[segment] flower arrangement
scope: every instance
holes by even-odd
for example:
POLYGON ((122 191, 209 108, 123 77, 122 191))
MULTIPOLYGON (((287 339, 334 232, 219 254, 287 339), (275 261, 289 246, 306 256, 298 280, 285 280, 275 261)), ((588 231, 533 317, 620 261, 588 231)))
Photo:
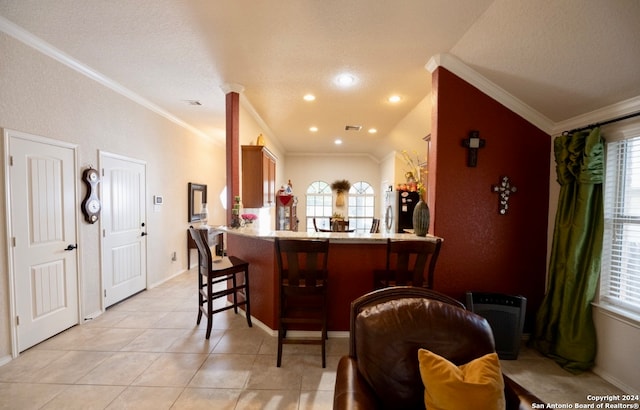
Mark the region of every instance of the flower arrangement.
POLYGON ((252 223, 257 219, 257 215, 249 213, 245 213, 241 215, 241 217, 245 223, 252 223))
POLYGON ((405 174, 407 185, 408 190, 413 191, 418 191, 421 196, 425 194, 426 190, 426 186, 423 177, 425 177, 427 172, 424 168, 420 163, 420 158, 414 150, 415 160, 412 158, 406 150, 402 150, 402 155, 405 162, 409 169, 405 174))
POLYGON ((346 191, 350 191, 349 190, 351 186, 350 181, 342 179, 344 180, 338 180, 334 181, 331 185, 331 189, 337 191, 335 192, 339 193, 346 191))

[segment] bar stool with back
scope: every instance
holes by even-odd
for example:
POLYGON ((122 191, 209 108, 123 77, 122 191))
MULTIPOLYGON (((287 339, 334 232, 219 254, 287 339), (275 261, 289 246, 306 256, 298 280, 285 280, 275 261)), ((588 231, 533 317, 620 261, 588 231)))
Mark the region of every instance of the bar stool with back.
POLYGON ((370 233, 378 233, 379 231, 380 219, 378 218, 373 218, 372 220, 372 224, 370 229, 370 233))
POLYGON ((387 256, 386 269, 380 270, 374 270, 374 289, 377 289, 394 286, 407 286, 422 287, 433 289, 435 267, 441 246, 442 240, 438 238, 433 241, 425 240, 387 240, 387 256))
MULTIPOLYGON (((197 246, 199 259, 198 270, 199 310, 196 324, 200 324, 203 314, 207 316, 207 324, 206 339, 209 339, 212 327, 212 316, 216 313, 233 308, 235 313, 238 314, 238 306, 245 305, 245 313, 248 326, 252 327, 250 311, 249 278, 249 263, 234 256, 224 256, 214 259, 207 240, 208 230, 195 229, 192 225, 189 229, 190 234, 197 246), (232 294, 233 300, 231 304, 220 307, 214 308, 213 300, 227 296, 232 294), (223 282, 227 282, 223 288, 214 290, 214 285, 223 282)), ((212 246, 217 247, 222 245, 222 233, 214 235, 214 242, 212 246)), ((215 253, 224 255, 223 249, 215 253)))
POLYGON ((281 366, 283 344, 321 344, 322 360, 322 368, 326 367, 327 311, 327 264, 329 248, 329 240, 283 239, 276 238, 275 243, 279 289, 278 320, 278 338, 277 367, 281 366), (291 328, 297 330, 319 330, 322 335, 318 338, 287 338, 287 331, 291 328))

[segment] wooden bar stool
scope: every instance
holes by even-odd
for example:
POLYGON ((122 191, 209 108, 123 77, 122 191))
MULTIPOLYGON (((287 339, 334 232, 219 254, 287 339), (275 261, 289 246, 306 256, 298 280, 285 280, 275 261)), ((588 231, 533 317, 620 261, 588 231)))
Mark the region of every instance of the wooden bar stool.
POLYGON ((386 269, 382 270, 374 270, 374 289, 377 289, 394 286, 406 286, 423 287, 433 289, 435 267, 441 246, 442 240, 438 237, 435 241, 417 240, 387 240, 387 256, 386 269))
MULTIPOLYGON (((200 324, 203 314, 207 316, 207 324, 206 339, 209 339, 212 327, 212 316, 216 313, 233 308, 235 313, 238 314, 238 306, 245 305, 245 313, 248 325, 252 327, 250 311, 249 278, 249 264, 243 260, 233 256, 225 256, 214 259, 208 243, 208 229, 196 229, 191 226, 189 232, 197 247, 199 258, 198 281, 199 299, 199 310, 196 324, 200 324), (213 309, 213 300, 233 295, 233 303, 220 308, 213 309), (222 282, 226 282, 224 289, 214 291, 214 285, 222 282)), ((213 247, 222 247, 222 233, 214 235, 213 247)))
POLYGON ((316 344, 321 345, 322 359, 322 368, 326 367, 327 311, 327 265, 329 246, 329 240, 285 240, 276 238, 275 243, 278 272, 279 291, 280 295, 278 309, 278 338, 277 367, 281 366, 283 344, 316 344), (318 338, 290 338, 285 336, 290 327, 297 330, 319 330, 322 335, 318 338))

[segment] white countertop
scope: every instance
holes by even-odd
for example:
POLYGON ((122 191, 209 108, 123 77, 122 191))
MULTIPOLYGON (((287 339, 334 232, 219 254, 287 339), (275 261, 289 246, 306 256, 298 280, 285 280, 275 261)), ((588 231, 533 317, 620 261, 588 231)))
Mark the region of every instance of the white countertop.
POLYGON ((212 226, 211 228, 225 232, 229 234, 272 240, 275 238, 290 239, 328 239, 332 242, 337 243, 385 243, 387 239, 402 240, 420 240, 435 241, 437 237, 429 235, 425 237, 419 237, 414 234, 402 233, 374 233, 376 234, 355 232, 350 233, 338 232, 306 232, 280 231, 257 229, 252 227, 232 228, 225 226, 212 226))

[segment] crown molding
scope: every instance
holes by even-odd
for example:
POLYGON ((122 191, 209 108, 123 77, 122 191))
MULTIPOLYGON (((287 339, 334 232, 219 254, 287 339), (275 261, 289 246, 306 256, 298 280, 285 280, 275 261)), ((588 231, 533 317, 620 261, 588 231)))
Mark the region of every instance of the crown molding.
POLYGON ((565 131, 586 126, 596 123, 605 121, 630 114, 640 111, 640 96, 638 96, 590 112, 573 117, 555 124, 552 131, 552 135, 558 135, 565 131))
POLYGON ((285 151, 278 137, 262 118, 258 113, 249 100, 246 96, 242 94, 240 100, 240 104, 245 111, 251 116, 258 126, 268 138, 269 142, 275 146, 277 150, 284 154, 285 151))
POLYGON ((241 94, 244 92, 244 88, 245 87, 240 84, 234 83, 226 83, 220 86, 225 95, 229 93, 230 92, 235 92, 239 94, 241 94))
POLYGON ((278 137, 262 118, 251 103, 244 93, 245 88, 243 85, 236 83, 226 83, 219 86, 226 96, 229 92, 234 92, 240 95, 239 101, 242 108, 246 111, 269 138, 270 143, 274 145, 280 152, 284 153, 285 151, 278 137))
POLYGON ((431 74, 439 67, 445 68, 464 80, 484 93, 519 115, 546 133, 551 133, 554 127, 554 122, 529 106, 519 99, 509 93, 474 70, 452 54, 442 53, 434 56, 426 63, 425 67, 431 74))
POLYGON ((30 47, 106 87, 178 125, 202 137, 213 140, 217 142, 224 142, 217 138, 209 135, 189 124, 134 92, 108 77, 79 61, 5 18, 0 15, 0 31, 8 35, 30 47))
POLYGON ((401 154, 396 150, 394 150, 385 155, 380 162, 385 162, 390 160, 394 160, 394 161, 399 158, 401 154))

